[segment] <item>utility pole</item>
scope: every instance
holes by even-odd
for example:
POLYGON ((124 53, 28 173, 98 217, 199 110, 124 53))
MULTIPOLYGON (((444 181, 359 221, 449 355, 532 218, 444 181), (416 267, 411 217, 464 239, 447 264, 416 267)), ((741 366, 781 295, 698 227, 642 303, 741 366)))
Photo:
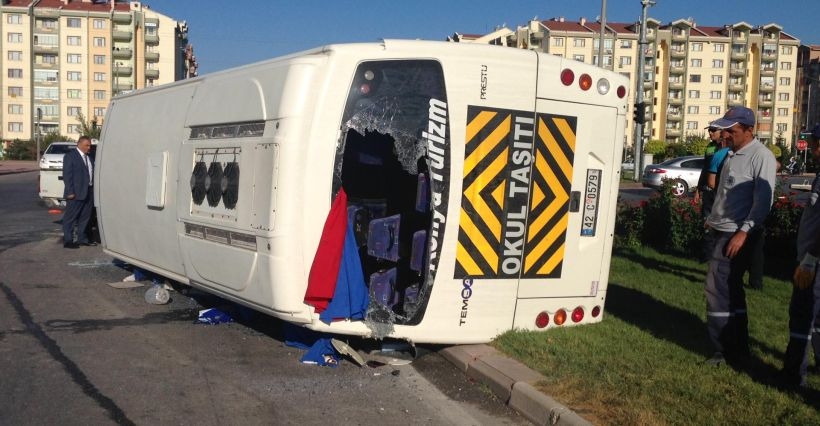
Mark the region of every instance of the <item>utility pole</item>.
POLYGON ((604 69, 604 64, 603 60, 604 54, 604 42, 606 23, 606 0, 602 0, 602 6, 600 24, 601 26, 599 39, 598 60, 598 66, 604 69))
POLYGON ((36 160, 39 168, 40 158, 42 133, 40 124, 42 119, 42 110, 39 106, 36 110, 36 116, 37 120, 36 125, 37 129, 36 136, 36 160))
MULTIPOLYGON (((648 8, 656 4, 654 0, 641 0, 642 12, 638 46, 638 69, 636 81, 636 90, 635 103, 636 107, 644 105, 644 82, 645 52, 648 43, 646 37, 647 16, 648 8)), ((643 148, 644 144, 643 137, 643 130, 644 124, 636 121, 633 123, 635 128, 633 143, 634 153, 634 181, 640 181, 643 173, 643 148)), ((645 114, 645 111, 640 111, 640 114, 645 114)))

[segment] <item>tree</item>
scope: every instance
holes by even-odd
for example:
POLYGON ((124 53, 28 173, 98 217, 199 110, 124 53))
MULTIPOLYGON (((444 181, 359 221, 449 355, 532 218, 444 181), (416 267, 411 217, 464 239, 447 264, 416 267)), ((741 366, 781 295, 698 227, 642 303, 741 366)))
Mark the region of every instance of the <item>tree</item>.
POLYGON ((90 137, 91 139, 95 139, 99 140, 101 133, 101 128, 97 125, 98 121, 97 117, 93 116, 90 121, 86 121, 85 116, 81 113, 79 113, 76 118, 80 126, 80 131, 81 135, 90 137))
POLYGON ((5 153, 5 158, 11 160, 34 160, 36 157, 36 146, 34 142, 30 140, 26 141, 22 141, 16 138, 9 146, 5 153))

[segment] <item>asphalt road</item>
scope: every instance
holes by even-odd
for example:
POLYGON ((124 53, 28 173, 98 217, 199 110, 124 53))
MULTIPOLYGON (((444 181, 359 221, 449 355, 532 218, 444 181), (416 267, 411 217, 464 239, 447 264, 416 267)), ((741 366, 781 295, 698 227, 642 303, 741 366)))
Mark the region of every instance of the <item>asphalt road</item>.
MULTIPOLYGON (((220 299, 194 291, 173 292, 168 305, 149 305, 142 298, 146 288, 116 289, 107 285, 129 275, 125 265, 117 263, 98 247, 62 249, 59 216, 50 214, 36 196, 36 172, 0 176, 0 409, 0 425, 93 425, 116 424, 176 425, 333 424, 426 424, 445 425, 528 424, 526 420, 497 400, 490 390, 473 382, 432 350, 405 366, 359 367, 345 360, 336 369, 299 363, 303 351, 285 345, 280 321, 259 314, 245 315, 220 299), (196 322, 199 309, 215 306, 234 314, 239 321, 210 326, 196 322)), ((363 347, 367 342, 349 341, 355 347, 363 347)))

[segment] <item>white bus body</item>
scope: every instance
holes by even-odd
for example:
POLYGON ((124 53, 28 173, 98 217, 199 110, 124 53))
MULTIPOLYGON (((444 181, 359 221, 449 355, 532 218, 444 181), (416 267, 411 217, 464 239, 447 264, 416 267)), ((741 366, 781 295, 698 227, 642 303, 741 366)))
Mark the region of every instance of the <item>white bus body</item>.
POLYGON ((388 40, 381 43, 333 45, 113 98, 109 106, 97 155, 95 198, 103 245, 108 254, 164 276, 314 330, 425 343, 483 343, 510 329, 536 329, 601 321, 607 287, 627 104, 627 79, 615 73, 543 53, 495 46, 437 42, 388 40), (312 267, 322 269, 322 260, 314 262, 333 201, 342 188, 347 193, 347 221, 354 229, 362 282, 350 283, 371 294, 367 318, 322 322, 317 308, 304 302, 312 267))

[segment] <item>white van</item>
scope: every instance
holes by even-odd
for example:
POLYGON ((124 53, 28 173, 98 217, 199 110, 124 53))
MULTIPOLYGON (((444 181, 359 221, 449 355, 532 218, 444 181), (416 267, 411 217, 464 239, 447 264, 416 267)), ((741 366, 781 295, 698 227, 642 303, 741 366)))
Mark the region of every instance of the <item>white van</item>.
POLYGON ((222 72, 117 96, 108 107, 95 172, 95 198, 104 251, 135 265, 280 318, 318 331, 433 343, 482 343, 511 328, 535 330, 601 321, 606 294, 627 106, 627 79, 616 73, 543 53, 495 46, 438 42, 389 40, 379 43, 332 45, 222 72), (341 305, 353 306, 348 313, 326 314, 341 305))

